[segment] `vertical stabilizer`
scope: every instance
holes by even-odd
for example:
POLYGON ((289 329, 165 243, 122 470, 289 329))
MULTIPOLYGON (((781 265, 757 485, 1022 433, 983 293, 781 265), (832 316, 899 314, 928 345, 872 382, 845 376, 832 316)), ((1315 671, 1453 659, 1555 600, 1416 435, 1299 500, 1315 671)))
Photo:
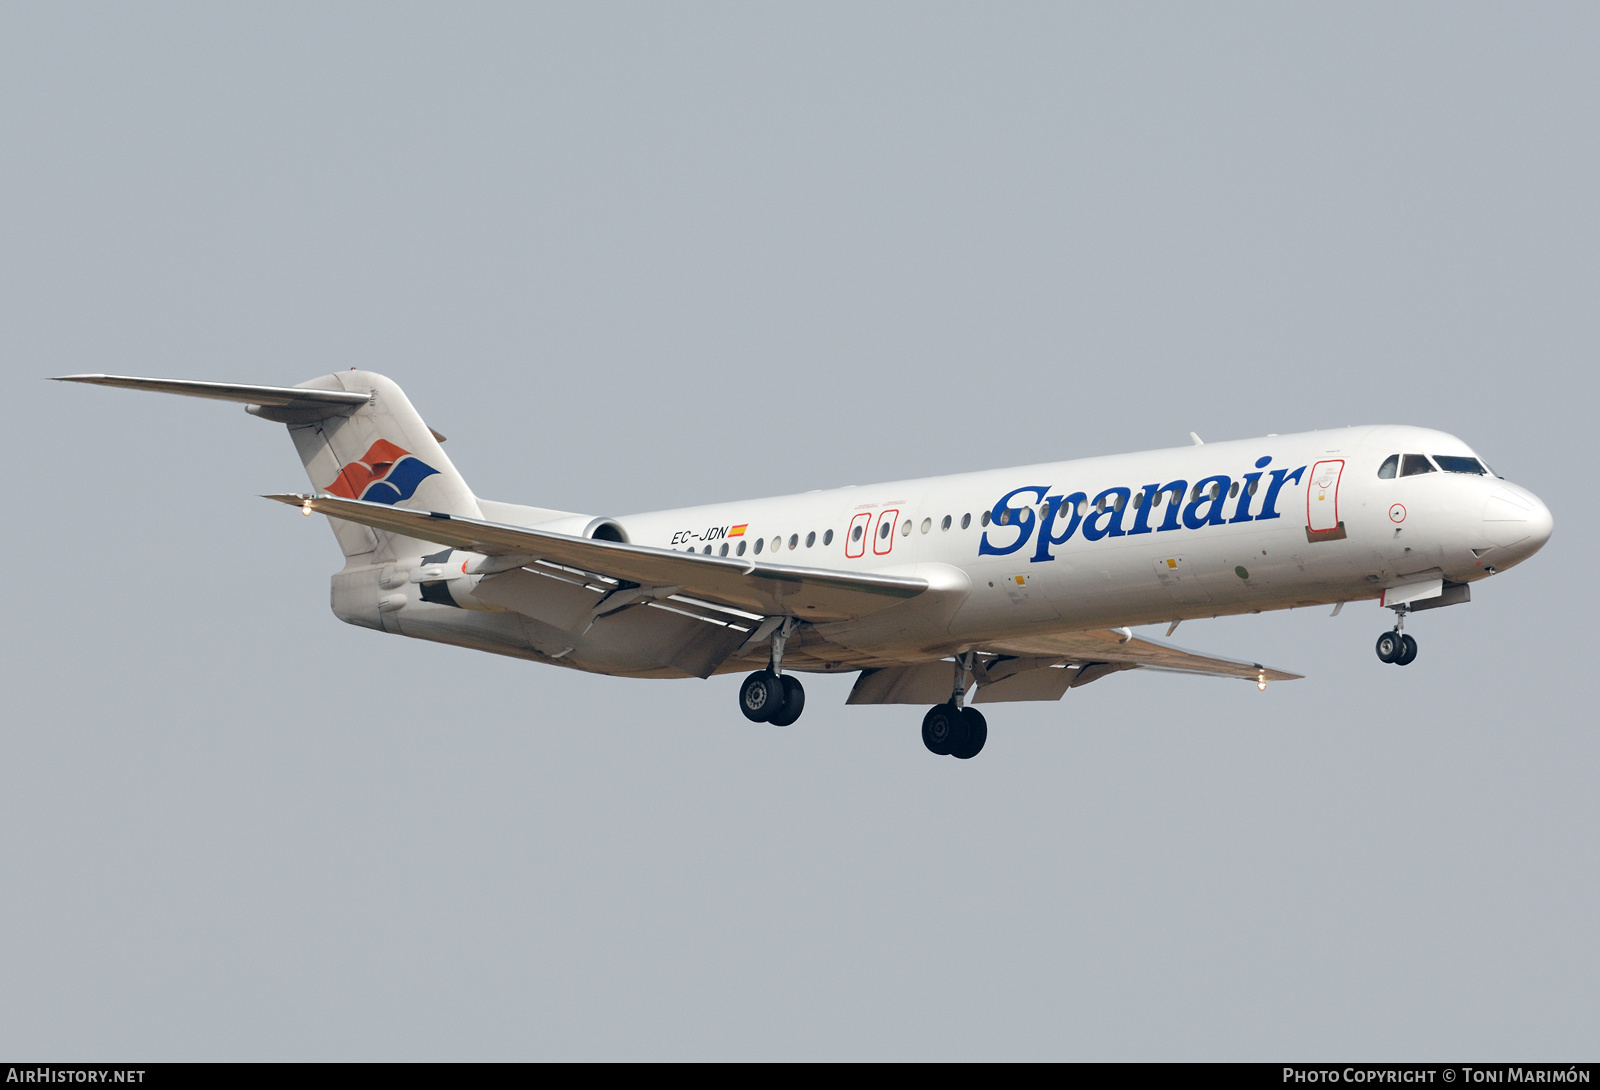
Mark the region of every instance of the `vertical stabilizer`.
MULTIPOLYGON (((367 394, 368 400, 347 414, 336 414, 304 422, 286 422, 315 491, 343 497, 479 518, 483 515, 474 496, 435 437, 399 386, 383 375, 352 369, 299 384, 298 389, 343 391, 367 394)), ((342 551, 351 563, 373 563, 423 551, 421 543, 337 519, 329 520, 342 551)), ((284 414, 252 406, 253 413, 270 418, 284 414)))

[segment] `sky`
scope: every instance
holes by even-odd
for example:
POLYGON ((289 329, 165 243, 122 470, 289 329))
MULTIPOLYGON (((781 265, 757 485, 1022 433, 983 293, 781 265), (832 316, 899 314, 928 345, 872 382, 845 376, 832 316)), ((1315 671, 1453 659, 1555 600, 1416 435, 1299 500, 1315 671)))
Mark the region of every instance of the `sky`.
POLYGON ((1588 4, 768 5, 24 4, 0 6, 0 328, 12 562, 0 635, 0 1054, 47 1059, 1399 1059, 1572 1061, 1600 1049, 1600 741, 1591 688, 1597 591, 1581 559, 1599 529, 1587 479, 1600 343, 1600 9, 1588 4), (44 381, 86 371, 288 385, 352 366, 398 380, 480 496, 603 515, 985 468, 1362 423, 1410 423, 1451 431, 1552 508, 1556 532, 1539 556, 1476 587, 1471 604, 1416 616, 1417 662, 1386 668, 1371 647, 1392 618, 1373 603, 1185 623, 1179 644, 1307 675, 1270 687, 1130 671, 1074 691, 1061 703, 997 705, 978 760, 937 760, 920 745, 920 707, 844 707, 850 677, 812 679, 800 724, 752 726, 736 710, 737 679, 614 680, 351 628, 328 612, 328 579, 342 561, 327 529, 259 496, 308 484, 284 430, 228 405, 44 381))

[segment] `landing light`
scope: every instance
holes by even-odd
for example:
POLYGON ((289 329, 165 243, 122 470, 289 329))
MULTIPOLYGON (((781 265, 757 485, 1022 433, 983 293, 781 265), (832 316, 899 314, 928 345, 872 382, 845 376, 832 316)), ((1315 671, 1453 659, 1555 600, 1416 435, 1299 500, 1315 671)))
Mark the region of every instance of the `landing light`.
POLYGON ((313 512, 312 502, 310 498, 306 498, 302 505, 302 514, 305 516, 310 516, 313 512))
POLYGON ((1264 691, 1266 687, 1266 680, 1263 673, 1258 675, 1257 686, 1259 691, 1264 691))

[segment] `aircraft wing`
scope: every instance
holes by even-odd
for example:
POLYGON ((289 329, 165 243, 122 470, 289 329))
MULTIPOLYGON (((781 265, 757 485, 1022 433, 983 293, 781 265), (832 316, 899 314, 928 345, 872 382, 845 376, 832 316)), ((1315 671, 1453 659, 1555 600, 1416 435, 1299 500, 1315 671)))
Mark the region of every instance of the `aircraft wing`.
POLYGON ((289 505, 423 541, 508 559, 526 557, 521 567, 543 561, 636 584, 769 616, 793 616, 819 622, 846 620, 881 611, 930 590, 926 580, 899 576, 847 573, 680 552, 659 548, 590 539, 440 513, 405 509, 379 503, 319 495, 286 494, 266 497, 289 505))
POLYGON ((983 649, 1006 655, 1083 665, 1106 664, 1126 668, 1140 667, 1168 671, 1261 681, 1296 680, 1304 676, 1265 667, 1261 664, 1208 656, 1139 636, 1126 637, 1123 631, 1099 630, 1076 633, 1058 633, 1012 638, 993 644, 985 644, 983 649))

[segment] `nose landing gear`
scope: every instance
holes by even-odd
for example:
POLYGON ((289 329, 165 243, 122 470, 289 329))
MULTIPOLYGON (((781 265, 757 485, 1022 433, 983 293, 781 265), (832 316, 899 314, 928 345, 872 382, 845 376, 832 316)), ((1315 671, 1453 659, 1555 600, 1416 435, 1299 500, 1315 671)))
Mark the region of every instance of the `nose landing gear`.
POLYGON ((1377 656, 1384 663, 1404 666, 1409 664, 1417 657, 1418 645, 1413 637, 1403 633, 1403 620, 1407 610, 1402 606, 1396 606, 1395 610, 1396 614, 1396 625, 1392 631, 1383 633, 1378 639, 1375 648, 1377 656))

